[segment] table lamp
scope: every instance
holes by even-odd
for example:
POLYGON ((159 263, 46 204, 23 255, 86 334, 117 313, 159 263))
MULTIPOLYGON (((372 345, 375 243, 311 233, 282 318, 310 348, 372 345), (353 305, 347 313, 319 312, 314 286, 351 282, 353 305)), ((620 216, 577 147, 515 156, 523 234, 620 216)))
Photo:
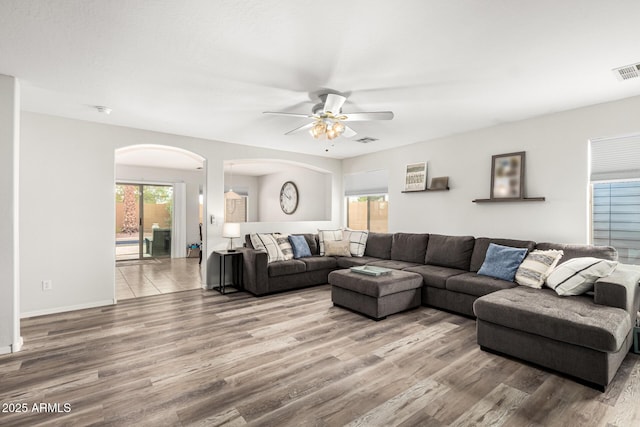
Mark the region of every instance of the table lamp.
POLYGON ((229 238, 230 240, 229 245, 228 252, 235 252, 233 245, 233 238, 240 238, 240 223, 226 222, 223 224, 222 235, 225 238, 229 238))

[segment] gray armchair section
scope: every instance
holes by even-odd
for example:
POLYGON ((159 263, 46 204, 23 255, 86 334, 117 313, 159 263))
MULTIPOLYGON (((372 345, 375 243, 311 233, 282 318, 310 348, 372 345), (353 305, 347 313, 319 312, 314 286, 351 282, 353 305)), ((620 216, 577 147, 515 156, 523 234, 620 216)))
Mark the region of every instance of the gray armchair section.
POLYGON ((602 388, 610 382, 632 344, 633 323, 640 304, 640 268, 620 264, 612 275, 596 282, 593 295, 560 298, 553 290, 527 288, 512 282, 476 274, 485 260, 487 249, 491 243, 520 248, 546 250, 553 249, 565 251, 561 262, 578 257, 594 257, 611 260, 617 260, 615 248, 584 245, 571 245, 499 238, 412 233, 370 233, 363 257, 319 257, 317 235, 304 234, 312 252, 312 257, 267 264, 267 254, 251 249, 251 240, 246 236, 247 247, 239 249, 244 255, 244 288, 253 294, 259 295, 327 283, 331 271, 362 265, 380 266, 419 274, 422 279, 420 290, 421 304, 477 318, 477 339, 482 349, 512 356, 568 374, 602 388))

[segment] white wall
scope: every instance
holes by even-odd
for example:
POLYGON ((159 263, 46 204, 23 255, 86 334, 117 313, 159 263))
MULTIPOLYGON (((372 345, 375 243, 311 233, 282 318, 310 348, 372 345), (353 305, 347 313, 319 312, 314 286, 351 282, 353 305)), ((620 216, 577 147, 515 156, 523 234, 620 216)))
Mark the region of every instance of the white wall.
POLYGON ((258 221, 265 222, 290 221, 324 221, 331 218, 331 175, 299 167, 292 167, 283 172, 260 176, 258 181, 259 185, 258 204, 259 213, 258 221), (296 211, 290 215, 285 214, 280 208, 280 191, 283 184, 288 181, 294 182, 298 190, 299 198, 296 211))
POLYGON ((19 187, 19 133, 20 111, 19 85, 17 79, 0 74, 0 237, 0 354, 19 351, 22 344, 20 336, 19 295, 19 187))
POLYGON ((416 144, 345 160, 342 167, 345 174, 381 169, 389 169, 389 230, 394 233, 400 231, 529 239, 540 241, 588 243, 588 139, 640 132, 640 96, 623 100, 577 109, 416 144), (478 198, 489 198, 492 155, 518 151, 526 151, 526 193, 527 197, 546 196, 546 202, 528 202, 477 204, 471 201, 478 198), (401 193, 406 163, 428 161, 428 177, 449 176, 450 192, 401 193))
POLYGON ((146 183, 167 183, 171 184, 183 182, 186 187, 186 243, 197 243, 200 241, 199 232, 199 193, 200 185, 204 185, 205 181, 205 177, 204 170, 185 170, 166 168, 160 168, 144 167, 124 165, 116 165, 116 181, 121 182, 146 183))
MULTIPOLYGON (((205 253, 226 247, 228 240, 221 237, 223 211, 223 164, 225 160, 246 159, 281 159, 302 164, 310 164, 332 173, 332 206, 330 220, 311 222, 263 223, 242 224, 241 233, 280 230, 284 232, 301 232, 323 227, 332 227, 340 225, 343 201, 340 196, 342 167, 338 160, 273 150, 81 121, 33 113, 23 112, 21 127, 20 194, 20 231, 23 244, 21 250, 21 309, 24 316, 48 313, 111 303, 115 299, 113 226, 115 219, 114 190, 115 174, 114 159, 115 149, 136 144, 168 145, 189 150, 207 159, 205 253), (43 279, 53 279, 53 291, 43 292, 40 284, 43 279), (212 213, 217 222, 211 226, 208 220, 212 213)), ((207 261, 207 282, 211 284, 218 278, 212 260, 207 261)))

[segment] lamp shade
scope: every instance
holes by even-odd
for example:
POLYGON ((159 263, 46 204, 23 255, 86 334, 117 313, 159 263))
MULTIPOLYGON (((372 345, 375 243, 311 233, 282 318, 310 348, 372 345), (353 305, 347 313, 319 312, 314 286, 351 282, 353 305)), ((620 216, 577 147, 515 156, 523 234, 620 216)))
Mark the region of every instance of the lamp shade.
POLYGON ((222 237, 229 238, 239 238, 240 236, 240 223, 226 222, 223 224, 222 233, 222 237))

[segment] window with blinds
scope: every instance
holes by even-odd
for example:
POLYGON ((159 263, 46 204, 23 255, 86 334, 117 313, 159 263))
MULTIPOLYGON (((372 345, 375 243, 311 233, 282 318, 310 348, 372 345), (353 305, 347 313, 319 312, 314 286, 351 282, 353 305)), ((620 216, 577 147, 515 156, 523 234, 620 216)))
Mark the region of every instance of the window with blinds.
POLYGON ((640 135, 591 141, 591 169, 592 197, 592 244, 597 245, 604 245, 613 246, 618 251, 619 261, 623 263, 640 265, 640 135))
POLYGON ((615 247, 618 252, 620 262, 630 264, 640 264, 640 181, 623 181, 619 182, 605 182, 593 184, 592 239, 594 245, 606 245, 615 247))

